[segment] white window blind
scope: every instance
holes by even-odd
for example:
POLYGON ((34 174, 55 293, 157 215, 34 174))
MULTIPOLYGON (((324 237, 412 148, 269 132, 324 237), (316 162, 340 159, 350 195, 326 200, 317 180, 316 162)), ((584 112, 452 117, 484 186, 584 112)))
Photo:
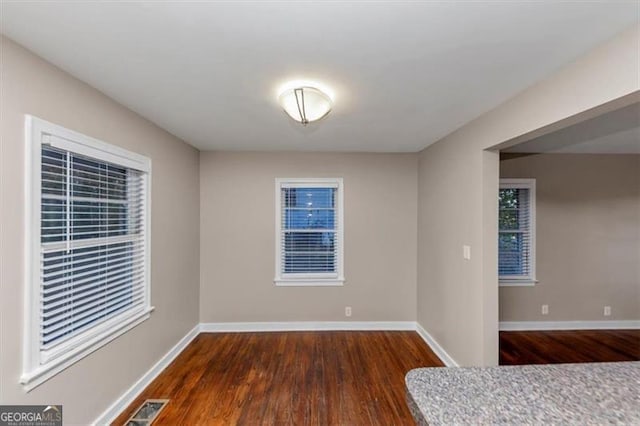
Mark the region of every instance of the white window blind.
POLYGON ((142 172, 81 156, 70 152, 44 145, 42 149, 41 198, 42 285, 41 294, 41 349, 46 350, 124 311, 143 307, 145 302, 145 225, 144 221, 145 179, 142 172))
POLYGON ((276 280, 288 281, 320 280, 337 281, 342 279, 342 261, 341 256, 342 240, 341 181, 337 179, 317 180, 291 180, 280 182, 278 186, 278 236, 276 280))
POLYGON ((28 177, 30 192, 26 208, 28 220, 25 232, 30 254, 27 270, 24 367, 21 382, 30 390, 79 359, 150 317, 150 255, 149 251, 150 185, 151 161, 147 158, 34 117, 26 116, 27 155, 30 160, 28 177))
POLYGON ((528 179, 501 180, 501 187, 499 193, 499 238, 498 242, 499 254, 499 276, 501 280, 534 280, 534 228, 534 195, 535 185, 533 181, 528 179))

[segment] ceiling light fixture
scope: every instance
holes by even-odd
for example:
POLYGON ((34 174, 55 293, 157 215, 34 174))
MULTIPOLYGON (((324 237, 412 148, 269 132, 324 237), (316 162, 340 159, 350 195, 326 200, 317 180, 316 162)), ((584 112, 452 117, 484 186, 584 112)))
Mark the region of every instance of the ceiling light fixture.
POLYGON ((309 85, 299 85, 301 86, 288 87, 281 91, 279 98, 280 103, 287 114, 296 121, 306 126, 309 123, 322 119, 331 111, 333 103, 331 96, 316 87, 309 85))

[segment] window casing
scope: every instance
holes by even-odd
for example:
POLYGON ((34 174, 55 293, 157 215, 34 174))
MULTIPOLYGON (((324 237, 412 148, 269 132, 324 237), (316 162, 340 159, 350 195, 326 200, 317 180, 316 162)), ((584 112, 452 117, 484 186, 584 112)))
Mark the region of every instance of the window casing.
POLYGON ((28 115, 26 121, 27 196, 26 252, 25 320, 26 328, 22 383, 29 390, 149 317, 151 311, 149 282, 150 268, 149 237, 151 164, 149 159, 28 115))
POLYGON ((343 256, 344 234, 343 182, 341 178, 293 178, 291 179, 276 179, 276 274, 274 282, 281 286, 327 286, 344 285, 344 261, 343 256))
POLYGON ((499 260, 498 265, 499 279, 501 286, 513 286, 532 285, 536 282, 535 269, 535 210, 536 206, 535 185, 535 179, 501 179, 499 195, 499 227, 498 246, 499 260))

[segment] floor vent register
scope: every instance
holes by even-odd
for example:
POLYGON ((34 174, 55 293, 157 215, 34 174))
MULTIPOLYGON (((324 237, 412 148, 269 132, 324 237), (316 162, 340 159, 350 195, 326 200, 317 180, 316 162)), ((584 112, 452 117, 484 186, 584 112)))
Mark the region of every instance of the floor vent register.
POLYGON ((144 402, 136 411, 132 417, 126 422, 126 426, 150 426, 169 401, 166 399, 149 399, 144 402))

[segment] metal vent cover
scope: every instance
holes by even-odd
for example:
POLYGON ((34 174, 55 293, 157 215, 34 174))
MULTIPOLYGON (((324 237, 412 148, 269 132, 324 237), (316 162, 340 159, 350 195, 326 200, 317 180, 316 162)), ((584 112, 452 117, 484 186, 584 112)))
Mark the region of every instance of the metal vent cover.
POLYGON ((125 424, 127 426, 150 426, 159 414, 169 401, 168 399, 148 399, 138 408, 125 424))

